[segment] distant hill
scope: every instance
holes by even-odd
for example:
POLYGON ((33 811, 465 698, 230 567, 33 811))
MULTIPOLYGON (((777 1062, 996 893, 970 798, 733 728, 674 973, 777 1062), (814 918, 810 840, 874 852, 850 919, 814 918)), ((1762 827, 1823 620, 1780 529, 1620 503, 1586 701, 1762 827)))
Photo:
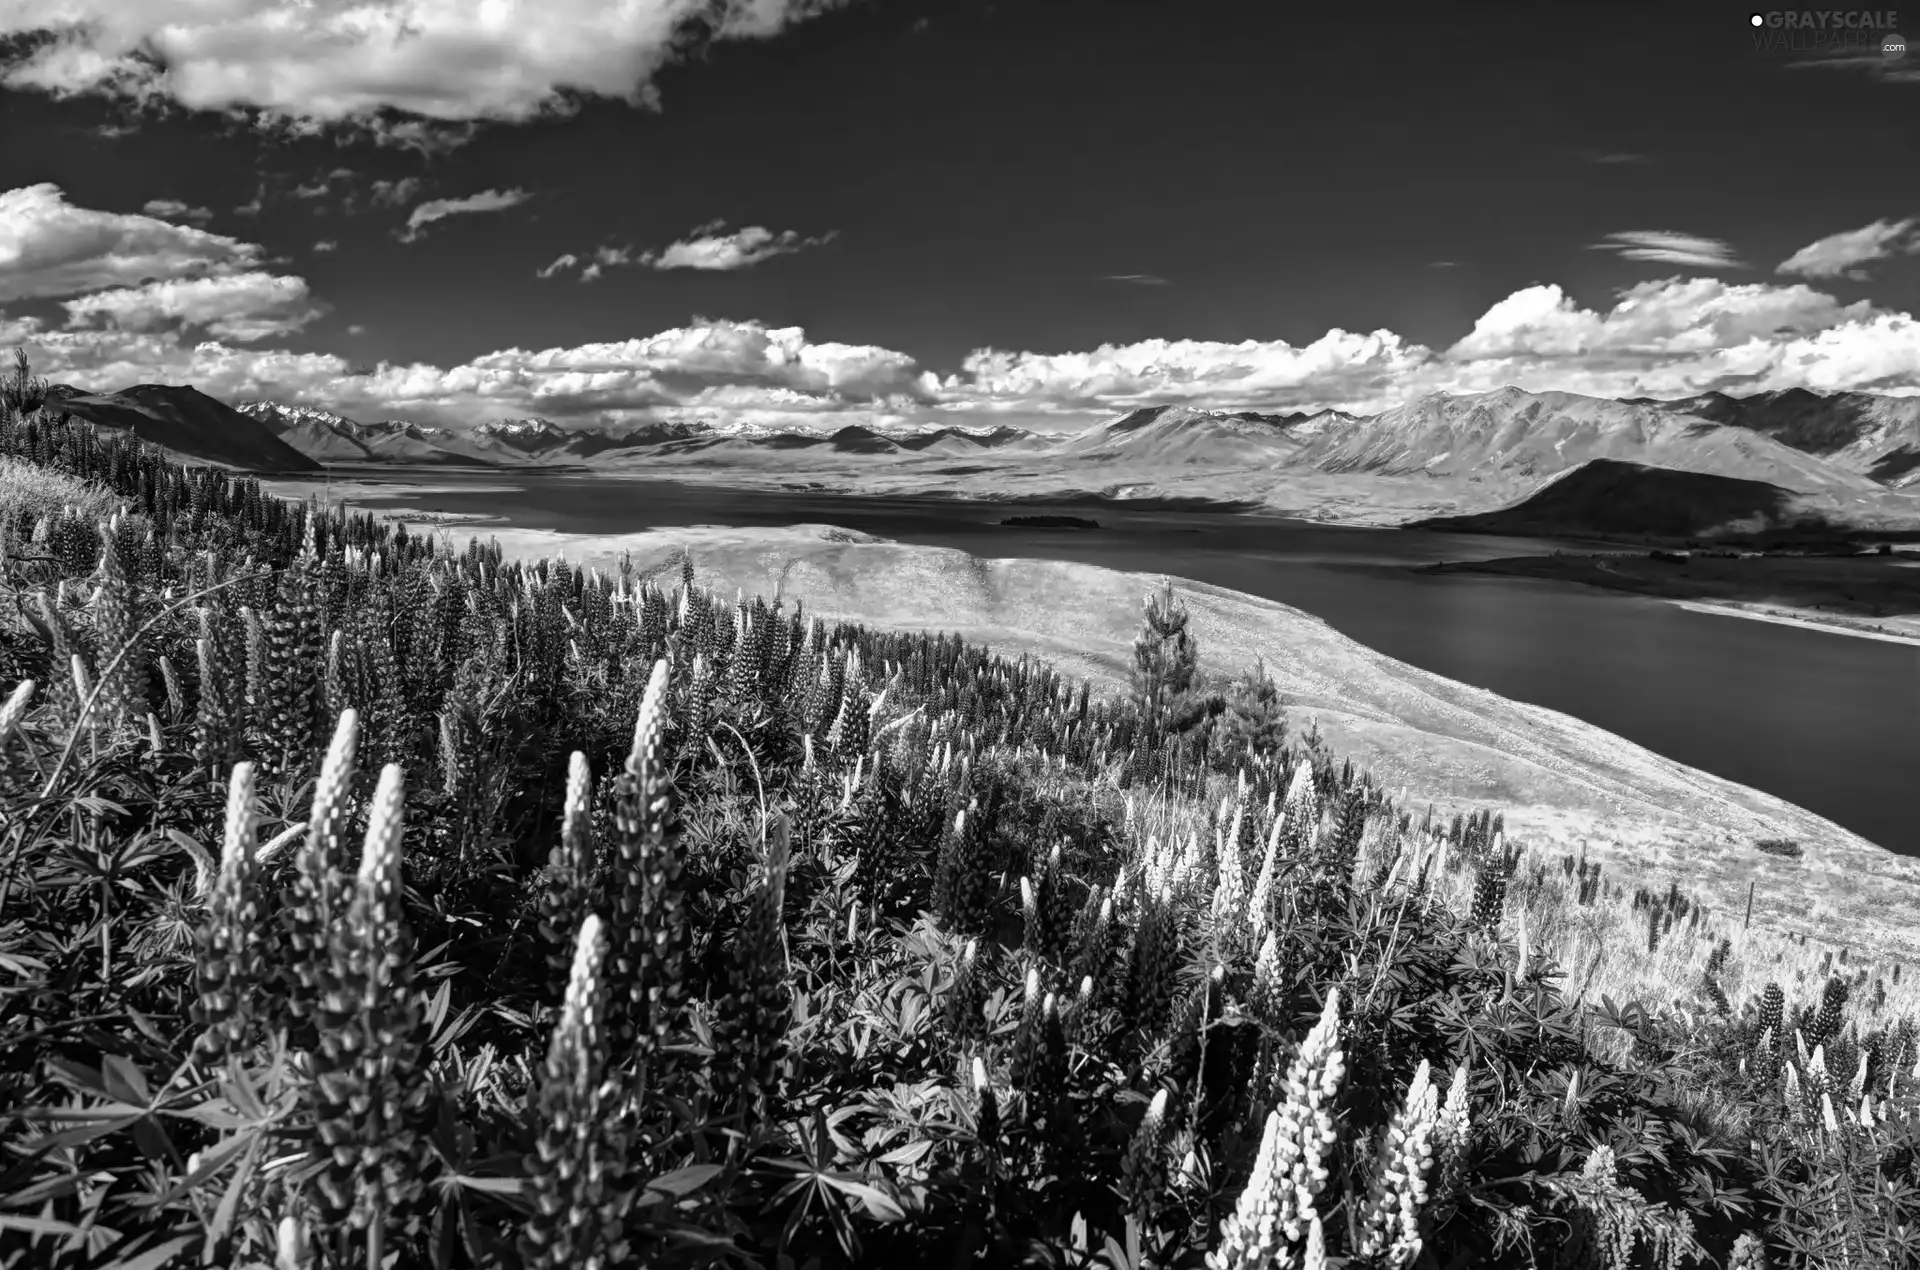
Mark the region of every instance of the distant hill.
POLYGON ((311 471, 321 464, 277 435, 271 427, 189 386, 142 384, 113 393, 91 394, 64 384, 49 387, 46 406, 97 425, 124 430, 184 461, 258 472, 311 471))
POLYGON ((1632 399, 1636 402, 1721 423, 1740 426, 1896 488, 1920 485, 1920 396, 1889 396, 1858 392, 1842 392, 1823 396, 1801 388, 1736 397, 1714 392, 1676 400, 1632 399))
POLYGON ((1521 536, 1702 538, 1727 530, 1754 532, 1792 525, 1801 518, 1795 491, 1766 482, 1602 458, 1589 460, 1560 476, 1511 507, 1475 515, 1440 517, 1413 522, 1408 528, 1521 536))
POLYGON ((1600 458, 1770 482, 1801 490, 1866 491, 1881 488, 1873 479, 1739 426, 1725 426, 1657 406, 1558 392, 1532 393, 1511 387, 1473 395, 1434 394, 1380 414, 1329 427, 1302 444, 1296 461, 1333 473, 1548 476, 1600 458))
POLYGON ((472 464, 486 461, 460 452, 450 431, 398 421, 386 421, 364 424, 330 411, 310 407, 288 406, 266 401, 245 401, 234 408, 264 423, 287 443, 323 464, 393 463, 400 464, 472 464))
POLYGON ((1291 461, 1300 448, 1284 424, 1266 416, 1231 415, 1179 406, 1143 408, 1073 435, 1052 447, 1056 453, 1094 460, 1113 460, 1148 466, 1242 466, 1275 465, 1291 461))

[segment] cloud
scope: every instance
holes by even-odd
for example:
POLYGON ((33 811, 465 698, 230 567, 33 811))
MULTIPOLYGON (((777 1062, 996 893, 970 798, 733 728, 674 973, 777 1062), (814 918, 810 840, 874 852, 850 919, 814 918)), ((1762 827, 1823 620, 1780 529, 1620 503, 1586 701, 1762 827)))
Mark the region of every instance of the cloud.
POLYGON ((631 246, 604 245, 594 249, 589 258, 571 252, 563 254, 535 273, 538 278, 550 278, 567 269, 580 268, 579 282, 590 282, 600 278, 606 268, 640 265, 658 270, 687 269, 726 271, 746 268, 771 258, 831 242, 837 236, 833 231, 811 239, 789 230, 777 234, 757 225, 730 232, 718 221, 693 230, 693 235, 659 250, 640 251, 631 246))
MULTIPOLYGON (((837 235, 831 231, 819 237, 808 238, 790 230, 776 233, 760 226, 748 226, 729 233, 722 222, 712 222, 693 231, 693 236, 676 242, 657 252, 649 251, 638 257, 639 263, 655 269, 735 270, 752 266, 770 258, 825 244, 837 235)), ((603 264, 626 263, 625 257, 619 260, 601 260, 603 264)))
POLYGON ((142 210, 146 215, 169 220, 186 220, 200 225, 213 216, 212 209, 201 206, 192 206, 182 201, 167 199, 152 199, 143 205, 142 210))
POLYGON ((1642 154, 1629 152, 1602 152, 1588 154, 1588 161, 1599 165, 1636 165, 1650 162, 1648 156, 1642 154))
POLYGON ((331 240, 320 240, 312 244, 312 250, 317 253, 329 253, 337 250, 338 242, 331 240))
POLYGON ((518 189, 502 191, 489 189, 463 198, 430 200, 414 207, 399 237, 402 242, 412 242, 419 238, 424 226, 449 216, 501 211, 520 205, 533 197, 531 193, 518 189))
POLYGON ((59 296, 156 280, 229 273, 251 268, 259 261, 259 247, 145 214, 123 214, 79 208, 67 203, 61 187, 46 183, 0 192, 0 301, 59 296))
POLYGON ((1819 278, 1845 276, 1856 280, 1865 279, 1866 273, 1858 266, 1890 257, 1897 251, 1920 254, 1920 234, 1912 233, 1917 220, 1910 218, 1895 222, 1882 219, 1853 230, 1839 232, 1820 239, 1800 249, 1776 267, 1777 273, 1819 278))
POLYGON ((1448 260, 1438 260, 1430 262, 1428 267, 1437 269, 1444 268, 1453 268, 1458 267, 1459 262, 1448 260))
POLYGON ((0 85, 64 97, 82 94, 197 111, 254 112, 258 123, 295 132, 356 131, 390 143, 428 145, 460 139, 461 126, 480 121, 520 122, 570 114, 584 97, 618 98, 637 105, 656 105, 654 78, 664 66, 710 42, 765 39, 843 5, 844 0, 735 0, 719 5, 691 0, 491 0, 486 5, 409 0, 314 3, 310 0, 141 0, 13 0, 0 8, 0 36, 28 36, 0 75, 0 85))
POLYGON ((1745 267, 1734 257, 1731 246, 1718 240, 1672 231, 1627 231, 1606 235, 1606 241, 1589 245, 1594 249, 1614 251, 1627 259, 1702 268, 1734 268, 1745 267))
POLYGON ((1119 275, 1103 275, 1104 280, 1115 281, 1148 286, 1161 286, 1170 285, 1167 279, 1156 275, 1146 274, 1123 274, 1119 275))
POLYGON ((1827 52, 1813 52, 1788 62, 1786 68, 1795 70, 1818 69, 1856 72, 1883 83, 1920 84, 1920 66, 1912 57, 1890 58, 1877 51, 1861 51, 1858 46, 1837 48, 1827 52))
POLYGON ((213 337, 247 343, 296 331, 321 314, 312 303, 305 279, 253 271, 221 277, 158 281, 137 287, 107 290, 62 302, 72 328, 101 322, 119 331, 145 333, 173 326, 203 328, 213 337))
MULTIPOLYGON (((935 369, 886 346, 813 340, 803 328, 704 318, 648 336, 568 347, 498 349, 454 364, 366 365, 337 356, 266 346, 268 336, 300 329, 318 308, 302 282, 255 269, 100 289, 67 302, 68 325, 54 330, 39 318, 0 314, 4 342, 26 342, 40 372, 81 386, 109 388, 142 381, 188 382, 224 398, 266 397, 341 410, 350 415, 458 425, 502 417, 537 415, 580 426, 657 419, 788 426, 1007 421, 1052 428, 1079 426, 1143 404, 1182 403, 1207 408, 1380 410, 1436 392, 1471 393, 1511 386, 1613 397, 1676 397, 1715 389, 1741 394, 1789 388, 1920 393, 1920 321, 1865 301, 1845 303, 1804 283, 1731 283, 1707 276, 1642 282, 1589 306, 1551 284, 1526 287, 1493 304, 1451 347, 1428 347, 1388 330, 1332 331, 1305 343, 1153 339, 1080 350, 977 349, 955 366, 935 369)), ((596 254, 550 264, 549 270, 602 268, 596 254)))
POLYGON ((422 181, 415 177, 406 177, 395 180, 374 180, 369 187, 369 199, 374 206, 402 206, 410 202, 421 191, 422 181))
POLYGON ((264 184, 257 187, 255 195, 248 203, 236 206, 232 210, 234 214, 247 217, 257 216, 263 210, 266 192, 264 184))

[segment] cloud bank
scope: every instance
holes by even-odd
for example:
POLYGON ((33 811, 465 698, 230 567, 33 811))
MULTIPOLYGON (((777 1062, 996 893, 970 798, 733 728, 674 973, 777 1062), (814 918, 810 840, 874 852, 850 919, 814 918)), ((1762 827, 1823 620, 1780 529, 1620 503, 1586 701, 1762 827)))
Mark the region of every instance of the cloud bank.
POLYGON ((427 144, 435 124, 455 126, 447 141, 461 140, 459 126, 570 114, 579 97, 602 97, 655 106, 654 76, 686 50, 711 42, 765 39, 841 6, 844 0, 495 0, 482 4, 420 0, 110 0, 13 0, 0 6, 0 36, 23 36, 23 51, 0 70, 0 86, 54 94, 103 96, 148 108, 175 106, 196 111, 257 112, 263 122, 306 132, 345 127, 400 144, 427 144))
MULTIPOLYGON (((496 350, 455 365, 356 363, 336 355, 275 348, 268 341, 300 331, 325 311, 303 279, 268 272, 259 246, 146 215, 74 208, 52 184, 0 192, 0 306, 0 344, 25 343, 40 373, 96 391, 158 380, 191 383, 223 399, 264 398, 334 408, 352 416, 457 424, 531 415, 585 425, 660 419, 781 426, 1010 422, 1045 428, 1074 428, 1142 404, 1181 403, 1208 408, 1380 410, 1432 392, 1479 392, 1507 385, 1609 396, 1677 397, 1715 389, 1738 394, 1789 388, 1920 393, 1920 321, 1866 301, 1844 302, 1806 283, 1738 283, 1691 275, 1644 281, 1590 306, 1552 285, 1527 286, 1492 304, 1452 346, 1433 349, 1390 330, 1331 330, 1311 342, 1148 340, 1075 351, 976 349, 955 368, 933 368, 886 346, 812 340, 803 328, 704 317, 652 335, 569 347, 496 350), (56 299, 65 324, 18 308, 56 299)), ((1862 258, 1868 240, 1836 235, 1854 244, 1801 262, 1809 268, 1862 258)), ((479 206, 474 195, 418 220, 417 227, 479 206)), ((602 267, 598 254, 559 259, 548 269, 602 267)))

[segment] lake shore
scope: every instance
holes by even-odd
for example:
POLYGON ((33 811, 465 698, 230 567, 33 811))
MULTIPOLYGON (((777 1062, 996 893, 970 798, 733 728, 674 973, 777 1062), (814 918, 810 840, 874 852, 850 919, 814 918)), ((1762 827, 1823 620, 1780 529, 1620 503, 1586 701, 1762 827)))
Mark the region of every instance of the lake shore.
POLYGON ((1920 645, 1920 572, 1905 555, 1817 556, 1727 556, 1696 553, 1689 557, 1624 552, 1612 554, 1564 554, 1502 558, 1421 566, 1415 571, 1434 574, 1466 573, 1580 583, 1595 588, 1668 600, 1693 611, 1787 624, 1823 632, 1920 645))

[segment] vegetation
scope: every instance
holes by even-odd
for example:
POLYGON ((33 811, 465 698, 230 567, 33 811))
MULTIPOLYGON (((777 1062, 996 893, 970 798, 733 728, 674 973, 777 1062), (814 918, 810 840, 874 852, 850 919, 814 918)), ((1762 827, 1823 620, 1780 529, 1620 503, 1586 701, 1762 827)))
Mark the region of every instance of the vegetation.
POLYGON ((1556 867, 1508 840, 1496 814, 1417 819, 1310 734, 1292 742, 1264 675, 1209 692, 1172 590, 1149 603, 1135 704, 945 637, 888 634, 697 588, 690 560, 677 581, 509 563, 481 544, 456 554, 360 515, 274 499, 252 481, 179 465, 51 414, 0 411, 0 455, 85 486, 117 508, 6 505, 0 536, 10 600, 0 649, 0 849, 0 1267, 820 1266, 1317 1267, 1909 1265, 1920 1255, 1915 1030, 1880 981, 1855 1001, 1856 968, 1826 962, 1819 991, 1759 984, 1754 945, 1677 892, 1630 892, 1572 856, 1556 867), (1681 1000, 1589 998, 1592 940, 1684 987, 1681 1000))

